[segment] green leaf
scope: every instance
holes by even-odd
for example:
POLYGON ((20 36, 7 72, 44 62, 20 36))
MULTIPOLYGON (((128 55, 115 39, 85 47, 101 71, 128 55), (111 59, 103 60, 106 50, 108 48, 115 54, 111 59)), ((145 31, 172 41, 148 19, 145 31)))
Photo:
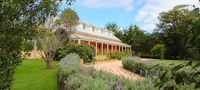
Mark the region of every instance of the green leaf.
POLYGON ((193 40, 193 36, 195 36, 191 33, 189 33, 188 37, 189 35, 189 37, 186 43, 189 44, 191 44, 189 43, 193 40))
POLYGON ((155 84, 155 87, 159 87, 159 89, 162 88, 163 84, 164 86, 164 82, 159 82, 155 84))
POLYGON ((165 77, 169 71, 165 71, 160 77, 160 79, 163 83, 165 81, 165 77))
POLYGON ((193 77, 199 76, 197 75, 200 75, 200 71, 195 73, 194 72, 193 77))
POLYGON ((185 65, 188 66, 192 66, 192 61, 190 61, 185 65))
POLYGON ((177 71, 184 67, 186 65, 180 64, 176 66, 171 70, 173 71, 177 71))
POLYGON ((166 88, 165 86, 163 90, 175 90, 175 87, 173 86, 166 86, 166 88))
POLYGON ((200 88, 200 82, 198 82, 195 84, 195 88, 200 88))
POLYGON ((189 16, 194 17, 192 18, 196 18, 199 14, 199 8, 196 8, 192 10, 189 14, 189 16))
POLYGON ((199 31, 200 25, 200 19, 197 20, 199 21, 196 21, 192 28, 192 31, 194 40, 198 40, 200 37, 199 38, 200 34, 200 29, 199 31))
POLYGON ((180 9, 191 5, 178 5, 173 8, 174 9, 180 9))

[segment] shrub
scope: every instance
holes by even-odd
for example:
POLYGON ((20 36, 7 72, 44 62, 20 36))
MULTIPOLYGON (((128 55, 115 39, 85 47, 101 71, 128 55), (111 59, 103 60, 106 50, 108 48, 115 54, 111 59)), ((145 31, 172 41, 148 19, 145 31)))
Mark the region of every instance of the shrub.
POLYGON ((138 74, 143 75, 141 76, 151 77, 151 78, 155 76, 159 76, 164 70, 167 70, 167 67, 163 65, 161 65, 157 63, 150 61, 144 61, 140 60, 140 57, 124 57, 122 60, 123 67, 129 70, 138 74))
POLYGON ((63 49, 61 49, 59 50, 57 56, 59 57, 57 59, 63 58, 64 56, 70 53, 75 53, 79 55, 81 59, 82 58, 84 60, 84 64, 86 62, 92 62, 90 61, 94 60, 94 58, 96 54, 95 55, 96 52, 94 46, 82 43, 78 45, 74 44, 76 43, 72 43, 68 45, 67 46, 67 47, 63 49))
POLYGON ((192 66, 192 62, 189 62, 185 64, 179 64, 174 66, 168 71, 163 72, 159 78, 159 82, 156 83, 155 86, 161 88, 159 89, 170 90, 177 90, 181 88, 183 90, 197 90, 195 89, 199 90, 200 86, 200 73, 198 69, 194 70, 190 68, 189 70, 188 66, 192 66))
POLYGON ((110 52, 106 55, 111 59, 119 59, 119 60, 123 58, 124 57, 133 55, 131 54, 133 53, 129 50, 125 50, 124 52, 110 52))
POLYGON ((122 60, 123 67, 131 71, 151 79, 155 84, 155 86, 160 87, 161 90, 176 90, 180 88, 180 90, 191 90, 191 88, 194 89, 195 87, 200 87, 200 86, 198 86, 200 81, 200 75, 199 71, 193 70, 190 69, 192 68, 187 66, 192 65, 192 63, 183 64, 175 65, 177 64, 171 65, 165 66, 165 65, 151 61, 143 61, 138 57, 126 57, 122 59, 123 61, 122 60), (197 83, 196 84, 196 85, 193 84, 197 83))
POLYGON ((135 54, 135 52, 130 50, 125 50, 122 52, 124 52, 126 56, 131 56, 135 54))
POLYGON ((160 57, 160 59, 164 59, 165 50, 165 46, 162 44, 156 44, 151 50, 152 55, 156 57, 160 57))
POLYGON ((102 71, 95 70, 94 68, 90 68, 84 67, 83 66, 79 64, 78 56, 75 54, 70 54, 68 55, 60 61, 57 73, 58 77, 58 81, 59 89, 62 90, 125 90, 141 90, 139 89, 145 90, 149 89, 154 90, 158 90, 158 88, 154 87, 154 85, 151 81, 147 79, 145 80, 141 80, 137 81, 137 80, 126 79, 122 77, 114 75, 110 73, 102 71))

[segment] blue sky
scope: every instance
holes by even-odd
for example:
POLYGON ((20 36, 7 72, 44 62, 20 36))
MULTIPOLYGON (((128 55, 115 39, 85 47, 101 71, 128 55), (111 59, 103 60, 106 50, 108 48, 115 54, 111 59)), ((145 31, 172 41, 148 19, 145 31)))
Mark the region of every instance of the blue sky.
POLYGON ((197 4, 198 0, 76 0, 76 1, 72 6, 66 5, 64 2, 61 6, 60 9, 63 10, 66 8, 71 8, 75 10, 78 14, 81 20, 95 25, 103 27, 109 22, 116 22, 120 27, 125 28, 132 24, 136 24, 137 25, 145 31, 150 32, 152 32, 155 27, 156 27, 155 24, 159 22, 157 18, 159 13, 165 11, 167 11, 171 9, 176 5, 181 4, 197 4))

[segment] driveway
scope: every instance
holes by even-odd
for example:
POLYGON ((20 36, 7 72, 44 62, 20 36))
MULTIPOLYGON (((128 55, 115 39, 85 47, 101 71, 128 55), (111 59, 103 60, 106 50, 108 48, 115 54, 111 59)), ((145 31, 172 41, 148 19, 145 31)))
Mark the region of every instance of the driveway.
POLYGON ((118 60, 108 60, 106 61, 98 61, 94 64, 87 64, 89 65, 84 64, 84 66, 90 67, 94 67, 95 69, 104 71, 113 73, 113 74, 125 77, 125 78, 138 79, 143 79, 145 78, 141 76, 125 69, 122 67, 122 61, 118 60))

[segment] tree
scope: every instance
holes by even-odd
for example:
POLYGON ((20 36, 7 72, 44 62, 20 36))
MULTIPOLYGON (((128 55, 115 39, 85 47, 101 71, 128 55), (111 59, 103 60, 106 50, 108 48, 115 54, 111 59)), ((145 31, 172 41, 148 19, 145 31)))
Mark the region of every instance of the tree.
POLYGON ((109 22, 111 23, 107 23, 105 26, 108 30, 113 32, 117 32, 121 29, 120 28, 115 22, 109 22))
POLYGON ((58 49, 62 49, 62 48, 66 47, 67 43, 70 42, 70 38, 72 33, 76 31, 76 29, 75 27, 78 23, 79 17, 74 10, 70 9, 65 9, 62 13, 59 21, 61 22, 58 24, 53 20, 49 20, 49 22, 47 23, 55 23, 52 25, 49 24, 46 26, 48 28, 39 28, 39 33, 41 33, 37 35, 39 35, 38 41, 38 45, 40 48, 39 53, 44 59, 47 65, 47 69, 52 69, 51 62, 54 58, 56 53, 58 50, 58 49), (55 26, 58 25, 58 28, 53 33, 53 27, 51 26, 55 26))
POLYGON ((196 21, 192 26, 191 30, 190 31, 189 39, 187 45, 188 43, 191 47, 190 46, 191 55, 192 55, 194 59, 200 59, 200 29, 199 31, 200 25, 200 8, 195 6, 196 5, 178 5, 174 7, 175 11, 177 9, 183 9, 181 8, 192 6, 194 9, 188 13, 188 17, 190 17, 194 19, 196 19, 196 21))
POLYGON ((144 31, 141 30, 138 26, 134 25, 135 26, 131 25, 128 29, 124 31, 124 40, 123 42, 128 44, 131 45, 132 49, 133 50, 138 54, 144 54, 150 51, 150 50, 147 49, 148 45, 147 47, 146 44, 147 36, 144 31))
POLYGON ((134 25, 129 26, 129 28, 128 29, 120 30, 120 27, 115 23, 109 23, 105 25, 108 30, 114 32, 116 37, 117 37, 124 43, 128 44, 132 46, 132 50, 133 50, 138 54, 140 53, 141 54, 149 57, 151 53, 150 51, 153 47, 156 44, 161 43, 161 41, 159 37, 158 38, 159 34, 154 32, 155 33, 149 34, 151 33, 146 33, 139 28, 139 27, 135 25, 133 26, 134 25))
POLYGON ((185 9, 181 10, 171 10, 167 12, 161 12, 158 18, 160 21, 158 25, 157 23, 157 29, 154 31, 160 34, 160 37, 163 42, 164 45, 165 43, 166 49, 166 57, 172 59, 185 59, 187 55, 188 52, 186 51, 188 50, 187 45, 186 43, 189 37, 190 29, 193 27, 191 27, 194 23, 194 19, 191 18, 187 16, 187 15, 189 11, 185 9))
MULTIPOLYGON (((76 11, 73 10, 69 8, 67 9, 65 9, 60 16, 60 21, 61 25, 63 25, 65 29, 66 27, 67 34, 68 32, 69 37, 72 35, 70 34, 76 31, 75 27, 78 23, 79 21, 79 17, 76 12, 76 11)), ((70 40, 69 40, 70 42, 72 41, 70 40)))
POLYGON ((151 50, 151 51, 153 55, 153 56, 160 57, 160 59, 164 59, 165 48, 163 44, 156 44, 151 50))
MULTIPOLYGON (((3 90, 10 88, 12 80, 13 80, 13 74, 17 65, 19 65, 22 61, 21 55, 22 47, 22 42, 25 40, 31 40, 34 35, 35 37, 35 33, 34 27, 35 27, 41 24, 51 15, 56 15, 57 11, 58 11, 58 7, 61 1, 62 0, 56 1, 58 0, 4 0, 0 2, 0 52, 0 89, 3 90)), ((72 0, 67 0, 67 3, 70 4, 72 0)))
POLYGON ((37 40, 39 42, 37 42, 39 50, 39 53, 43 58, 47 65, 47 67, 45 68, 50 69, 52 68, 51 62, 53 59, 57 50, 60 48, 63 48, 66 44, 69 37, 68 38, 68 33, 65 32, 65 29, 61 29, 59 28, 55 31, 57 32, 52 32, 52 29, 48 28, 38 28, 39 34, 38 32, 38 36, 39 36, 37 40))
POLYGON ((108 30, 114 32, 115 36, 121 40, 123 41, 124 39, 123 31, 121 31, 119 26, 114 22, 110 23, 107 23, 105 26, 108 30))

